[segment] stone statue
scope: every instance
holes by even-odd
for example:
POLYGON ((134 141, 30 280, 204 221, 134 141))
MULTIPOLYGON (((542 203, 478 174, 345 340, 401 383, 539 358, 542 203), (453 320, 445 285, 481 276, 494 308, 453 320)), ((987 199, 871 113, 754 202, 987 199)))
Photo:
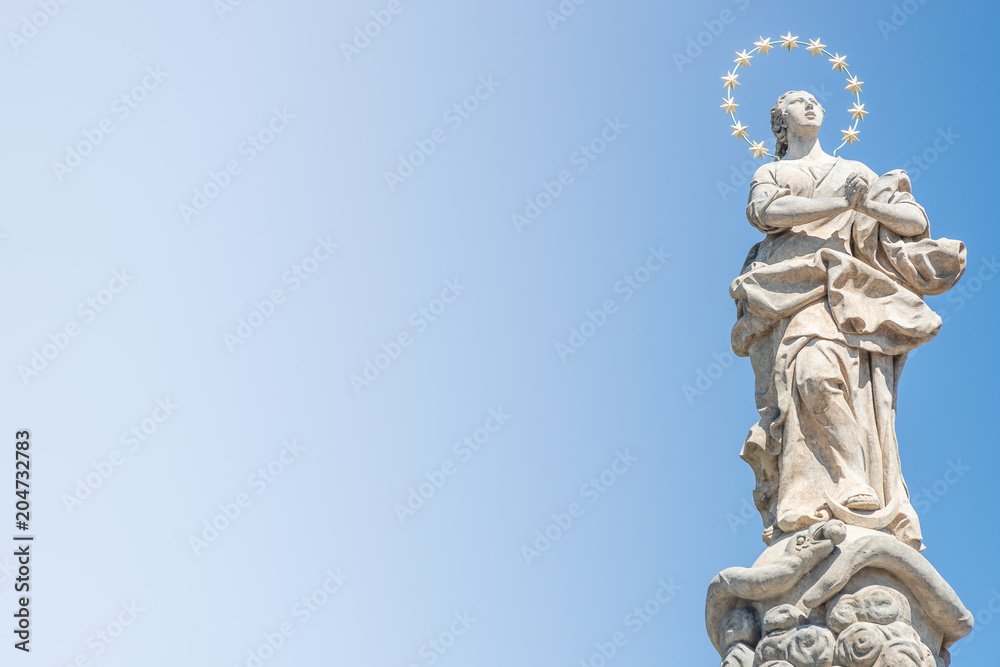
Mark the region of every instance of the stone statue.
POLYGON ((761 419, 749 432, 742 455, 756 473, 755 502, 765 521, 765 541, 833 517, 874 529, 888 528, 900 540, 921 548, 919 521, 911 505, 901 471, 894 426, 898 383, 907 352, 930 340, 941 327, 941 319, 923 302, 923 295, 943 293, 958 281, 965 269, 965 247, 960 241, 930 239, 927 215, 911 195, 909 177, 900 169, 879 177, 864 164, 825 154, 817 137, 825 111, 810 93, 800 91, 783 94, 770 113, 780 159, 758 169, 751 183, 747 219, 767 237, 751 249, 742 271, 729 290, 737 303, 738 320, 731 333, 735 354, 750 357, 756 379, 756 400, 761 419))
MULTIPOLYGON (((706 604, 706 626, 725 667, 944 667, 951 662, 946 648, 972 630, 972 615, 924 556, 920 527, 902 475, 895 426, 897 388, 907 353, 935 337, 942 321, 922 299, 955 286, 966 268, 966 250, 960 241, 930 238, 928 216, 912 195, 908 174, 898 169, 880 177, 862 163, 826 154, 817 137, 826 113, 810 92, 792 91, 780 96, 771 112, 776 160, 757 169, 751 183, 746 218, 766 237, 751 249, 729 291, 738 308, 731 343, 737 355, 751 358, 759 420, 749 431, 741 455, 755 472, 754 501, 763 519, 766 550, 752 567, 724 569, 711 583, 706 604)), ((782 46, 796 43, 790 33, 782 46)), ((750 150, 764 151, 758 141, 750 150)))

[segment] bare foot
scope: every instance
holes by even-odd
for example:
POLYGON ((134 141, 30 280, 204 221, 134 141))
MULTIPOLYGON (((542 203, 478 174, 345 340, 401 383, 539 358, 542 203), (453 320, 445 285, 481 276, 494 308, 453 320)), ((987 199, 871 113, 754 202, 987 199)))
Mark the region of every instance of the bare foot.
POLYGON ((865 492, 850 496, 844 503, 845 507, 853 511, 872 511, 881 509, 882 505, 878 498, 872 493, 865 492))

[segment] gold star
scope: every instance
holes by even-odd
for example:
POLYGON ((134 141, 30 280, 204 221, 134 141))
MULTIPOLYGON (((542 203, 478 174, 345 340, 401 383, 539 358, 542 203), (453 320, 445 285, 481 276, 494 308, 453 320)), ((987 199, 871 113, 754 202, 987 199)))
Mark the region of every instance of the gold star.
POLYGON ((851 79, 847 79, 848 85, 844 88, 860 95, 862 91, 861 86, 865 83, 862 81, 858 81, 858 77, 856 76, 851 79))
POLYGON ((870 113, 864 110, 865 104, 861 104, 855 103, 853 107, 848 110, 852 115, 853 118, 856 119, 864 120, 864 115, 870 113))
POLYGON ((744 66, 750 66, 750 61, 753 57, 752 55, 748 54, 746 50, 741 51, 743 52, 736 52, 737 57, 734 61, 740 69, 744 66))
POLYGON ((754 157, 764 157, 767 153, 767 149, 762 141, 760 142, 753 142, 749 148, 749 150, 754 153, 754 157))
POLYGON ((760 37, 760 41, 754 43, 760 53, 767 55, 769 50, 775 48, 775 47, 771 45, 771 38, 766 38, 760 37))
POLYGON ((727 72, 727 76, 721 77, 724 81, 724 88, 728 88, 734 90, 735 86, 742 85, 737 81, 738 75, 731 72, 727 72))
POLYGON ((732 136, 736 136, 740 138, 745 138, 747 133, 748 127, 743 125, 739 120, 735 125, 731 125, 734 131, 733 130, 732 136))
POLYGON ((792 36, 790 30, 786 35, 781 37, 782 41, 781 47, 788 47, 789 53, 794 48, 798 47, 797 41, 799 36, 792 36))
POLYGON ((846 130, 842 130, 843 137, 843 141, 847 142, 848 144, 852 144, 857 141, 861 141, 858 137, 859 131, 853 128, 850 128, 846 130))
POLYGON ((848 67, 846 60, 846 56, 839 56, 839 53, 835 53, 835 57, 828 60, 833 64, 833 68, 842 71, 848 67))
POLYGON ((731 95, 730 97, 724 99, 724 103, 720 107, 728 114, 735 114, 736 108, 741 106, 735 102, 731 95))
POLYGON ((810 51, 814 57, 821 54, 826 45, 822 44, 819 38, 813 40, 809 40, 809 45, 805 48, 810 51))

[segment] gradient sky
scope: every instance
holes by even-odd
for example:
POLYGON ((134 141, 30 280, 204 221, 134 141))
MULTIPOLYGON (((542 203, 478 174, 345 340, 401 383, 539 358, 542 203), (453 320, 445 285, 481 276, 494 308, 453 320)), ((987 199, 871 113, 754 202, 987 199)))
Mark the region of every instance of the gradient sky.
MULTIPOLYGON (((732 356, 729 340, 735 312, 727 287, 760 234, 745 221, 746 177, 755 163, 719 108, 735 52, 787 32, 824 41, 865 83, 861 141, 840 153, 880 172, 907 167, 934 234, 967 243, 969 271, 954 291, 927 300, 946 320, 939 337, 911 356, 902 378, 897 423, 904 473, 921 518, 929 558, 975 613, 1000 596, 993 564, 999 538, 986 518, 996 494, 997 231, 988 207, 997 142, 993 109, 995 2, 818 3, 601 1, 576 3, 552 0, 496 2, 181 0, 170 2, 10 0, 1 15, 0 79, 5 96, 0 183, 0 312, 4 312, 0 400, 8 450, 5 498, 12 518, 14 432, 32 433, 32 652, 16 664, 171 665, 322 665, 581 665, 621 632, 627 640, 607 663, 617 666, 717 664, 703 621, 706 585, 721 568, 751 564, 763 548, 759 516, 748 510, 754 475, 737 455, 755 415, 750 362, 732 356), (641 618, 632 611, 658 595, 657 613, 641 618)), ((831 152, 848 122, 851 101, 839 73, 801 50, 756 58, 736 91, 741 121, 769 146, 768 109, 786 89, 811 89, 829 111, 820 139, 831 152)), ((955 664, 986 665, 999 629, 986 612, 955 664)), ((0 559, 0 609, 13 614, 12 561, 0 559)))

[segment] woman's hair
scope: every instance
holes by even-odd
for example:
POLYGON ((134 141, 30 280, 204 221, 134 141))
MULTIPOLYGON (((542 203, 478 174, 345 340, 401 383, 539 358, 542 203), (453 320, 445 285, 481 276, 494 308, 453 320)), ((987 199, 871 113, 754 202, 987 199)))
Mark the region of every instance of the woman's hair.
MULTIPOLYGON (((784 105, 788 96, 799 91, 789 91, 780 95, 771 111, 771 128, 776 140, 776 144, 774 153, 776 160, 783 158, 787 152, 788 147, 787 136, 787 128, 784 119, 784 105)), ((825 109, 817 102, 820 110, 825 118, 825 109)))

